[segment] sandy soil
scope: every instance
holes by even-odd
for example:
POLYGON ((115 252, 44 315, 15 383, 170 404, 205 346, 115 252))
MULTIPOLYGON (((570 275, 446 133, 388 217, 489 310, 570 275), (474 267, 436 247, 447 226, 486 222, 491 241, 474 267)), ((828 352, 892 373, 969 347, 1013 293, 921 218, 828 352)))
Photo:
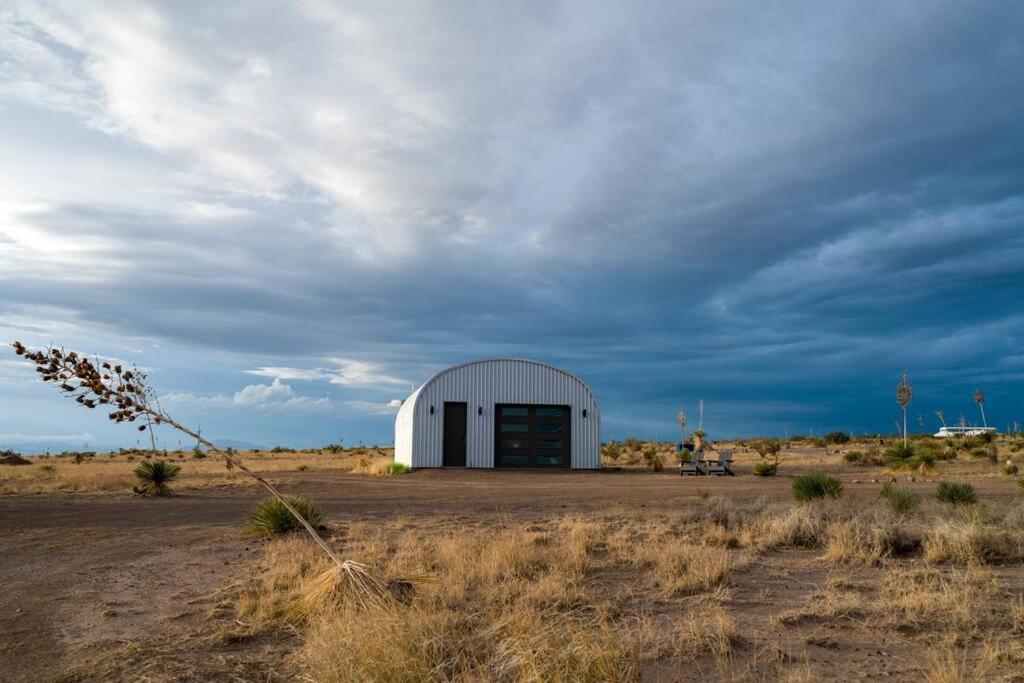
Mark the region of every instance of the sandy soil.
MULTIPOLYGON (((120 494, 53 494, 0 496, 0 574, 4 581, 0 602, 0 681, 92 679, 99 670, 118 678, 219 680, 286 679, 296 675, 281 657, 294 644, 256 640, 234 642, 217 636, 233 618, 222 592, 253 563, 260 544, 241 534, 245 517, 261 494, 253 488, 190 491, 165 499, 149 499, 120 494)), ((330 471, 281 473, 271 478, 284 489, 314 499, 322 506, 329 529, 349 521, 431 517, 454 525, 504 517, 524 518, 624 508, 670 509, 689 504, 705 493, 738 498, 789 498, 789 479, 681 477, 672 472, 507 472, 469 471, 421 471, 401 477, 379 478, 330 471)), ((735 574, 733 607, 751 622, 744 627, 751 640, 776 637, 760 625, 765 613, 801 598, 823 582, 828 570, 815 560, 815 552, 789 551, 767 557, 735 574), (764 575, 783 565, 786 578, 766 592, 764 575)), ((920 672, 920 662, 906 661, 885 642, 869 642, 858 635, 837 650, 843 624, 807 624, 791 628, 781 646, 815 650, 815 666, 841 664, 850 675, 913 677, 920 672)), ((842 473, 849 497, 876 497, 878 488, 868 473, 850 469, 842 473)), ((1020 495, 1005 478, 988 477, 975 480, 979 495, 993 501, 1020 495)), ((1020 589, 1019 567, 999 571, 1008 582, 1020 589)), ((934 477, 907 485, 924 493, 934 490, 934 477)))

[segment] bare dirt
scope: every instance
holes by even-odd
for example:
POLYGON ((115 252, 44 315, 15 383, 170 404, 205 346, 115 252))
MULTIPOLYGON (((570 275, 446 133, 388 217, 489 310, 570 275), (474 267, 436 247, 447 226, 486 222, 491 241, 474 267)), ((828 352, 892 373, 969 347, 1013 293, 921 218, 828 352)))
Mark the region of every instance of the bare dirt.
MULTIPOLYGON (((254 639, 235 642, 216 635, 234 617, 224 604, 223 590, 251 567, 260 545, 243 534, 244 520, 261 493, 252 487, 190 491, 161 500, 120 494, 53 494, 0 496, 0 681, 82 680, 100 678, 164 680, 280 680, 297 675, 282 657, 294 643, 254 639)), ((789 497, 789 479, 681 477, 674 473, 465 471, 419 471, 402 477, 380 478, 326 471, 281 473, 270 478, 284 490, 312 498, 322 507, 329 528, 351 521, 430 517, 453 525, 504 517, 517 519, 623 508, 674 509, 708 493, 732 498, 789 497)), ((757 618, 815 589, 827 572, 810 551, 768 556, 735 575, 735 608, 748 615, 750 639, 758 640, 757 618), (787 577, 774 591, 764 592, 764 576, 775 570, 787 577)), ((809 624, 795 628, 790 637, 801 639, 800 650, 816 650, 816 657, 853 675, 919 677, 922 664, 891 655, 885 642, 851 642, 838 649, 843 624, 809 624)), ((845 475, 848 497, 875 497, 879 486, 854 473, 845 475)), ((978 495, 997 499, 1016 495, 1004 480, 977 480, 978 495)), ((935 488, 930 480, 908 484, 924 493, 935 488)))

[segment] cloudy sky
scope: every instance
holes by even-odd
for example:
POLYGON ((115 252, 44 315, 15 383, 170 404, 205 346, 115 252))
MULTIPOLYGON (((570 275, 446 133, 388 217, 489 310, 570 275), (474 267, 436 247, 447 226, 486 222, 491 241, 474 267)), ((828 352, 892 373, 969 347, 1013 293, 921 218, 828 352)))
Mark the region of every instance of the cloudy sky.
MULTIPOLYGON (((970 392, 985 389, 989 421, 1002 428, 1024 414, 1024 6, 1015 2, 663 3, 527 2, 90 2, 4 2, 0 22, 0 337, 36 345, 54 342, 146 367, 168 410, 215 436, 261 443, 391 442, 394 401, 446 365, 479 357, 530 357, 563 366, 588 380, 602 401, 605 437, 672 435, 676 411, 706 401, 705 427, 715 436, 764 432, 891 431, 899 413, 893 390, 905 368, 916 385, 911 417, 980 420, 970 392)), ((0 442, 135 443, 136 436, 66 403, 10 354, 0 360, 0 442)))

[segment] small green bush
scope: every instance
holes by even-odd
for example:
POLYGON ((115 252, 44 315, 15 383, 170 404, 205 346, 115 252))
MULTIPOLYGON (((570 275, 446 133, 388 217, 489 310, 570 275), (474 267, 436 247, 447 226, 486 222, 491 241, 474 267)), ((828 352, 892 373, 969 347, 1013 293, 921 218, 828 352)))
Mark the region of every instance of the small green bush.
POLYGON ((892 511, 898 514, 904 514, 913 510, 920 504, 920 497, 909 490, 894 486, 890 483, 886 483, 881 490, 880 494, 892 511))
POLYGON ((980 434, 976 437, 980 442, 986 444, 992 444, 995 440, 995 433, 986 431, 980 434))
MULTIPOLYGON (((269 497, 260 502, 250 516, 248 523, 249 531, 255 536, 268 536, 289 533, 302 528, 300 523, 277 498, 269 497)), ((308 522, 315 527, 319 526, 322 518, 320 512, 312 502, 304 498, 287 496, 288 503, 308 522)))
POLYGON ((983 447, 979 446, 973 448, 969 451, 972 456, 981 458, 988 457, 988 450, 983 447))
POLYGON ((642 450, 641 454, 647 467, 655 471, 662 471, 664 465, 662 457, 657 451, 654 445, 648 443, 642 450))
POLYGON ((180 466, 161 460, 141 462, 133 472, 140 482, 140 486, 134 489, 136 493, 157 496, 170 495, 172 491, 168 484, 180 473, 180 466))
POLYGON ((839 480, 820 471, 813 471, 793 479, 792 488, 792 495, 799 503, 827 497, 835 499, 841 496, 843 487, 839 480))
POLYGON ((1007 461, 1001 468, 1002 474, 1009 476, 1015 476, 1019 473, 1019 469, 1017 465, 1009 461, 1007 461))
POLYGON ((860 464, 860 462, 863 457, 863 452, 856 450, 846 452, 843 456, 843 460, 848 463, 855 464, 860 464))
POLYGON ((961 482, 941 482, 938 486, 936 496, 942 502, 955 505, 967 505, 976 503, 976 495, 974 487, 967 483, 961 482))
POLYGON ((827 433, 824 437, 824 442, 831 444, 844 444, 850 442, 850 436, 845 432, 839 431, 827 433))
POLYGON ((765 461, 761 461, 754 464, 753 469, 753 474, 764 477, 769 477, 776 476, 777 472, 778 464, 774 462, 765 461))
POLYGON ((916 464, 917 448, 912 442, 906 442, 900 441, 884 451, 884 459, 890 468, 898 470, 905 469, 913 469, 916 464))
POLYGON ((200 448, 196 447, 197 448, 193 448, 191 457, 194 459, 204 459, 208 456, 206 452, 200 448))
POLYGON ((389 476, 394 475, 401 475, 409 473, 412 471, 410 467, 404 464, 392 462, 386 468, 385 474, 389 476))

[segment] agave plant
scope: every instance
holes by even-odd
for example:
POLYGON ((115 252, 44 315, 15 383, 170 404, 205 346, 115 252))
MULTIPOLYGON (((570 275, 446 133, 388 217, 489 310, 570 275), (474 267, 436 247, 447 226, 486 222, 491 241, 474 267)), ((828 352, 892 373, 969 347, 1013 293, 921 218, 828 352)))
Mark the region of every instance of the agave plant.
POLYGON ((180 466, 161 460, 141 462, 133 472, 140 482, 140 486, 134 489, 139 494, 159 496, 170 495, 172 491, 168 484, 180 473, 180 466))

